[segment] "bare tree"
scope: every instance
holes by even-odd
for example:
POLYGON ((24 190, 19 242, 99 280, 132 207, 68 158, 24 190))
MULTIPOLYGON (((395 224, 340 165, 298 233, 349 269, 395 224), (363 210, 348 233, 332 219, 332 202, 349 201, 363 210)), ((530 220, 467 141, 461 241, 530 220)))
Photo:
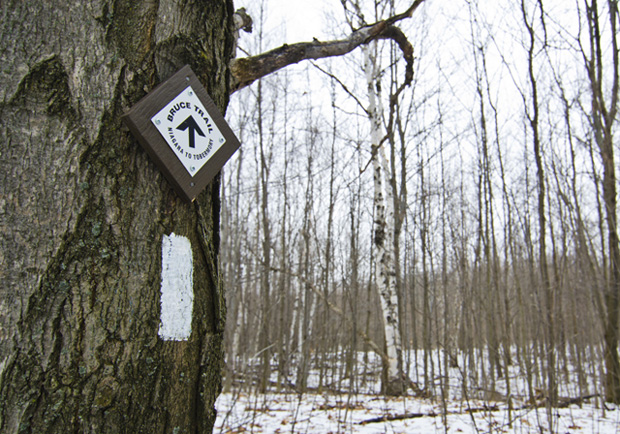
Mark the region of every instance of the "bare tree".
MULTIPOLYGON (((555 347, 554 291, 551 285, 547 261, 546 230, 547 223, 545 210, 546 192, 546 182, 543 158, 542 142, 540 132, 540 108, 539 93, 535 68, 536 35, 532 18, 528 14, 524 0, 521 0, 521 9, 524 22, 529 36, 528 57, 528 74, 531 91, 531 102, 524 101, 526 114, 532 136, 537 173, 538 207, 538 221, 539 231, 538 256, 541 285, 544 296, 546 320, 546 336, 547 346, 546 351, 548 386, 547 392, 550 405, 555 405, 557 401, 557 391, 555 347)), ((544 10, 542 0, 538 0, 536 6, 544 32, 546 32, 544 10)))
POLYGON ((612 56, 608 62, 603 46, 601 23, 601 10, 596 0, 589 1, 584 0, 588 30, 587 48, 582 47, 583 61, 590 81, 591 103, 590 121, 603 166, 603 198, 606 216, 609 269, 609 276, 605 291, 605 305, 606 313, 604 334, 606 378, 605 382, 606 398, 609 402, 620 403, 620 362, 618 354, 620 299, 620 248, 617 225, 617 192, 613 137, 613 132, 617 114, 620 82, 619 74, 620 66, 617 29, 619 17, 617 0, 607 0, 607 19, 610 27, 608 36, 611 42, 612 56), (605 83, 610 83, 610 87, 606 92, 605 83))

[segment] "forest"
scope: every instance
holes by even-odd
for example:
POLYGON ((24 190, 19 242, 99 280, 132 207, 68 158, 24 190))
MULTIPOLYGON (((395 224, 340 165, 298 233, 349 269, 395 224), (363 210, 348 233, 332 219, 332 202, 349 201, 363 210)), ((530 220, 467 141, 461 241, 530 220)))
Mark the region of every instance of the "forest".
MULTIPOLYGON (((345 56, 301 62, 234 92, 226 116, 243 145, 222 171, 220 268, 228 306, 224 345, 226 363, 217 425, 222 432, 345 432, 363 432, 365 403, 381 398, 377 420, 433 418, 432 425, 386 425, 373 432, 509 432, 616 432, 619 425, 620 363, 618 356, 620 297, 620 247, 617 228, 617 145, 619 81, 618 0, 523 0, 490 2, 425 0, 409 18, 395 22, 403 37, 375 40, 345 56), (322 410, 336 411, 328 427, 316 427, 322 410), (465 425, 450 418, 458 406, 465 425), (270 409, 284 415, 269 420, 270 409)), ((395 17, 413 3, 399 0, 326 0, 312 5, 264 0, 243 5, 253 20, 253 33, 240 32, 236 57, 252 56, 294 41, 293 36, 335 41, 366 25, 395 17)))
POLYGON ((0 18, 0 433, 168 434, 221 433, 396 433, 425 432, 611 433, 620 431, 620 243, 618 231, 617 141, 620 71, 618 0, 257 0, 125 0, 2 0, 0 18), (217 149, 237 147, 232 132, 242 144, 231 159, 215 149, 205 166, 183 165, 179 139, 157 129, 160 111, 184 102, 201 109, 220 128, 228 124, 221 138, 201 136, 192 113, 168 126, 182 132, 187 149, 230 141, 217 149), (136 134, 135 113, 145 133, 136 134), (201 183, 192 196, 179 194, 201 183), (167 162, 182 169, 174 175, 167 162))

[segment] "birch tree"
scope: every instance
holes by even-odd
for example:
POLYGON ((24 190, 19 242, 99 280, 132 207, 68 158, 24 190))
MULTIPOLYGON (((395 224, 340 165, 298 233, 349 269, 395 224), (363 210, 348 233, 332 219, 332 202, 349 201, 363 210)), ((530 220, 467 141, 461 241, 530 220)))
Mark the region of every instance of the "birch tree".
POLYGON ((370 123, 371 156, 372 162, 374 191, 373 196, 373 205, 375 214, 373 236, 373 243, 375 250, 375 280, 381 303, 386 351, 387 356, 386 377, 383 388, 386 395, 403 395, 405 388, 402 361, 402 347, 400 335, 394 249, 394 209, 393 192, 389 184, 390 174, 385 149, 381 146, 382 138, 381 116, 382 112, 380 96, 377 91, 378 87, 377 80, 378 74, 377 55, 372 56, 371 47, 364 47, 364 69, 366 76, 369 103, 367 111, 370 123))
MULTIPOLYGON (((368 105, 364 108, 370 124, 370 142, 373 185, 373 210, 374 214, 373 227, 374 268, 375 282, 380 301, 385 343, 384 373, 383 392, 388 395, 401 395, 405 393, 407 383, 403 368, 402 346, 399 314, 396 257, 396 235, 395 192, 392 186, 394 176, 383 145, 385 133, 382 123, 384 113, 382 101, 380 76, 381 72, 380 60, 375 43, 363 46, 363 69, 365 76, 368 101, 368 105)), ((412 77, 413 49, 409 43, 399 36, 399 45, 405 55, 407 65, 405 82, 398 92, 411 83, 412 77)), ((353 14, 361 24, 365 24, 361 5, 356 2, 351 4, 353 14)), ((412 7, 413 10, 420 2, 416 2, 412 7)), ((348 2, 343 2, 346 11, 348 2)), ((354 26, 351 19, 349 24, 354 26)))

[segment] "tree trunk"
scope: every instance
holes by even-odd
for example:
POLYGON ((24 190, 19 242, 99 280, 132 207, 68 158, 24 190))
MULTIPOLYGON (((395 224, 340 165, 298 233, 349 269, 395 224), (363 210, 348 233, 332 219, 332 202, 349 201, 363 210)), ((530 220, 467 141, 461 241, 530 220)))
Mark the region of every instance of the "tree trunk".
POLYGON ((379 295, 384 329, 385 345, 388 362, 384 361, 385 378, 382 390, 386 395, 397 396, 403 395, 406 391, 406 384, 403 373, 402 356, 402 348, 399 322, 396 277, 393 247, 394 249, 394 216, 392 192, 388 183, 388 165, 384 149, 380 146, 381 110, 376 80, 377 74, 376 55, 373 57, 368 46, 363 46, 364 68, 368 87, 369 103, 368 113, 371 126, 371 137, 374 193, 373 206, 375 211, 373 244, 375 251, 375 274, 377 289, 379 295))
POLYGON ((9 1, 2 10, 0 47, 3 65, 0 71, 0 241, 0 405, 0 433, 34 432, 39 433, 181 433, 210 432, 215 420, 214 402, 220 390, 221 341, 225 311, 217 269, 219 237, 219 177, 191 204, 181 200, 120 121, 123 112, 186 63, 192 66, 220 110, 225 111, 229 93, 229 63, 233 46, 231 1, 84 2, 47 1, 9 1), (159 339, 162 238, 173 233, 189 240, 193 262, 193 306, 189 340, 159 339))
MULTIPOLYGON (((546 357, 547 387, 548 403, 551 407, 556 405, 558 396, 556 373, 555 312, 555 295, 550 279, 547 260, 546 233, 546 213, 545 209, 546 187, 541 134, 540 133, 540 109, 537 78, 535 72, 536 36, 533 19, 529 20, 524 0, 521 0, 521 6, 524 22, 529 36, 528 55, 528 74, 531 91, 531 106, 528 106, 524 96, 524 102, 527 120, 531 129, 537 174, 537 180, 538 198, 537 203, 539 234, 538 248, 539 274, 543 293, 545 313, 544 320, 545 325, 546 357)), ((545 25, 545 16, 541 0, 539 0, 537 6, 540 12, 540 18, 543 29, 545 25)), ((548 407, 549 415, 552 411, 548 407)))
POLYGON ((603 37, 599 20, 601 16, 597 2, 594 0, 589 3, 585 1, 586 12, 589 35, 590 58, 584 52, 584 60, 590 83, 592 98, 591 123, 593 127, 595 140, 599 148, 603 167, 603 201, 605 206, 608 236, 609 280, 606 286, 604 300, 606 310, 604 314, 604 355, 606 371, 605 386, 606 401, 620 403, 620 360, 618 354, 618 340, 620 336, 619 321, 620 311, 620 240, 617 227, 617 199, 616 172, 614 152, 613 131, 618 111, 618 103, 620 92, 620 52, 617 33, 617 20, 619 16, 617 0, 608 0, 607 4, 612 50, 612 64, 604 63, 603 37), (605 95, 604 79, 610 79, 611 85, 609 95, 605 95))

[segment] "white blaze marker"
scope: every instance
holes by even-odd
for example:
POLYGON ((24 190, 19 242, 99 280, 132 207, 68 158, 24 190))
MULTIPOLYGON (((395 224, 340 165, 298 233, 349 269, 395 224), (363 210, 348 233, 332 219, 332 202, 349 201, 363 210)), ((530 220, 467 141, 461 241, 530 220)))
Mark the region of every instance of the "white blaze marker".
POLYGON ((158 335, 164 340, 186 340, 190 338, 193 306, 193 261, 191 244, 188 238, 171 233, 170 236, 163 235, 162 243, 161 304, 161 321, 158 335))

